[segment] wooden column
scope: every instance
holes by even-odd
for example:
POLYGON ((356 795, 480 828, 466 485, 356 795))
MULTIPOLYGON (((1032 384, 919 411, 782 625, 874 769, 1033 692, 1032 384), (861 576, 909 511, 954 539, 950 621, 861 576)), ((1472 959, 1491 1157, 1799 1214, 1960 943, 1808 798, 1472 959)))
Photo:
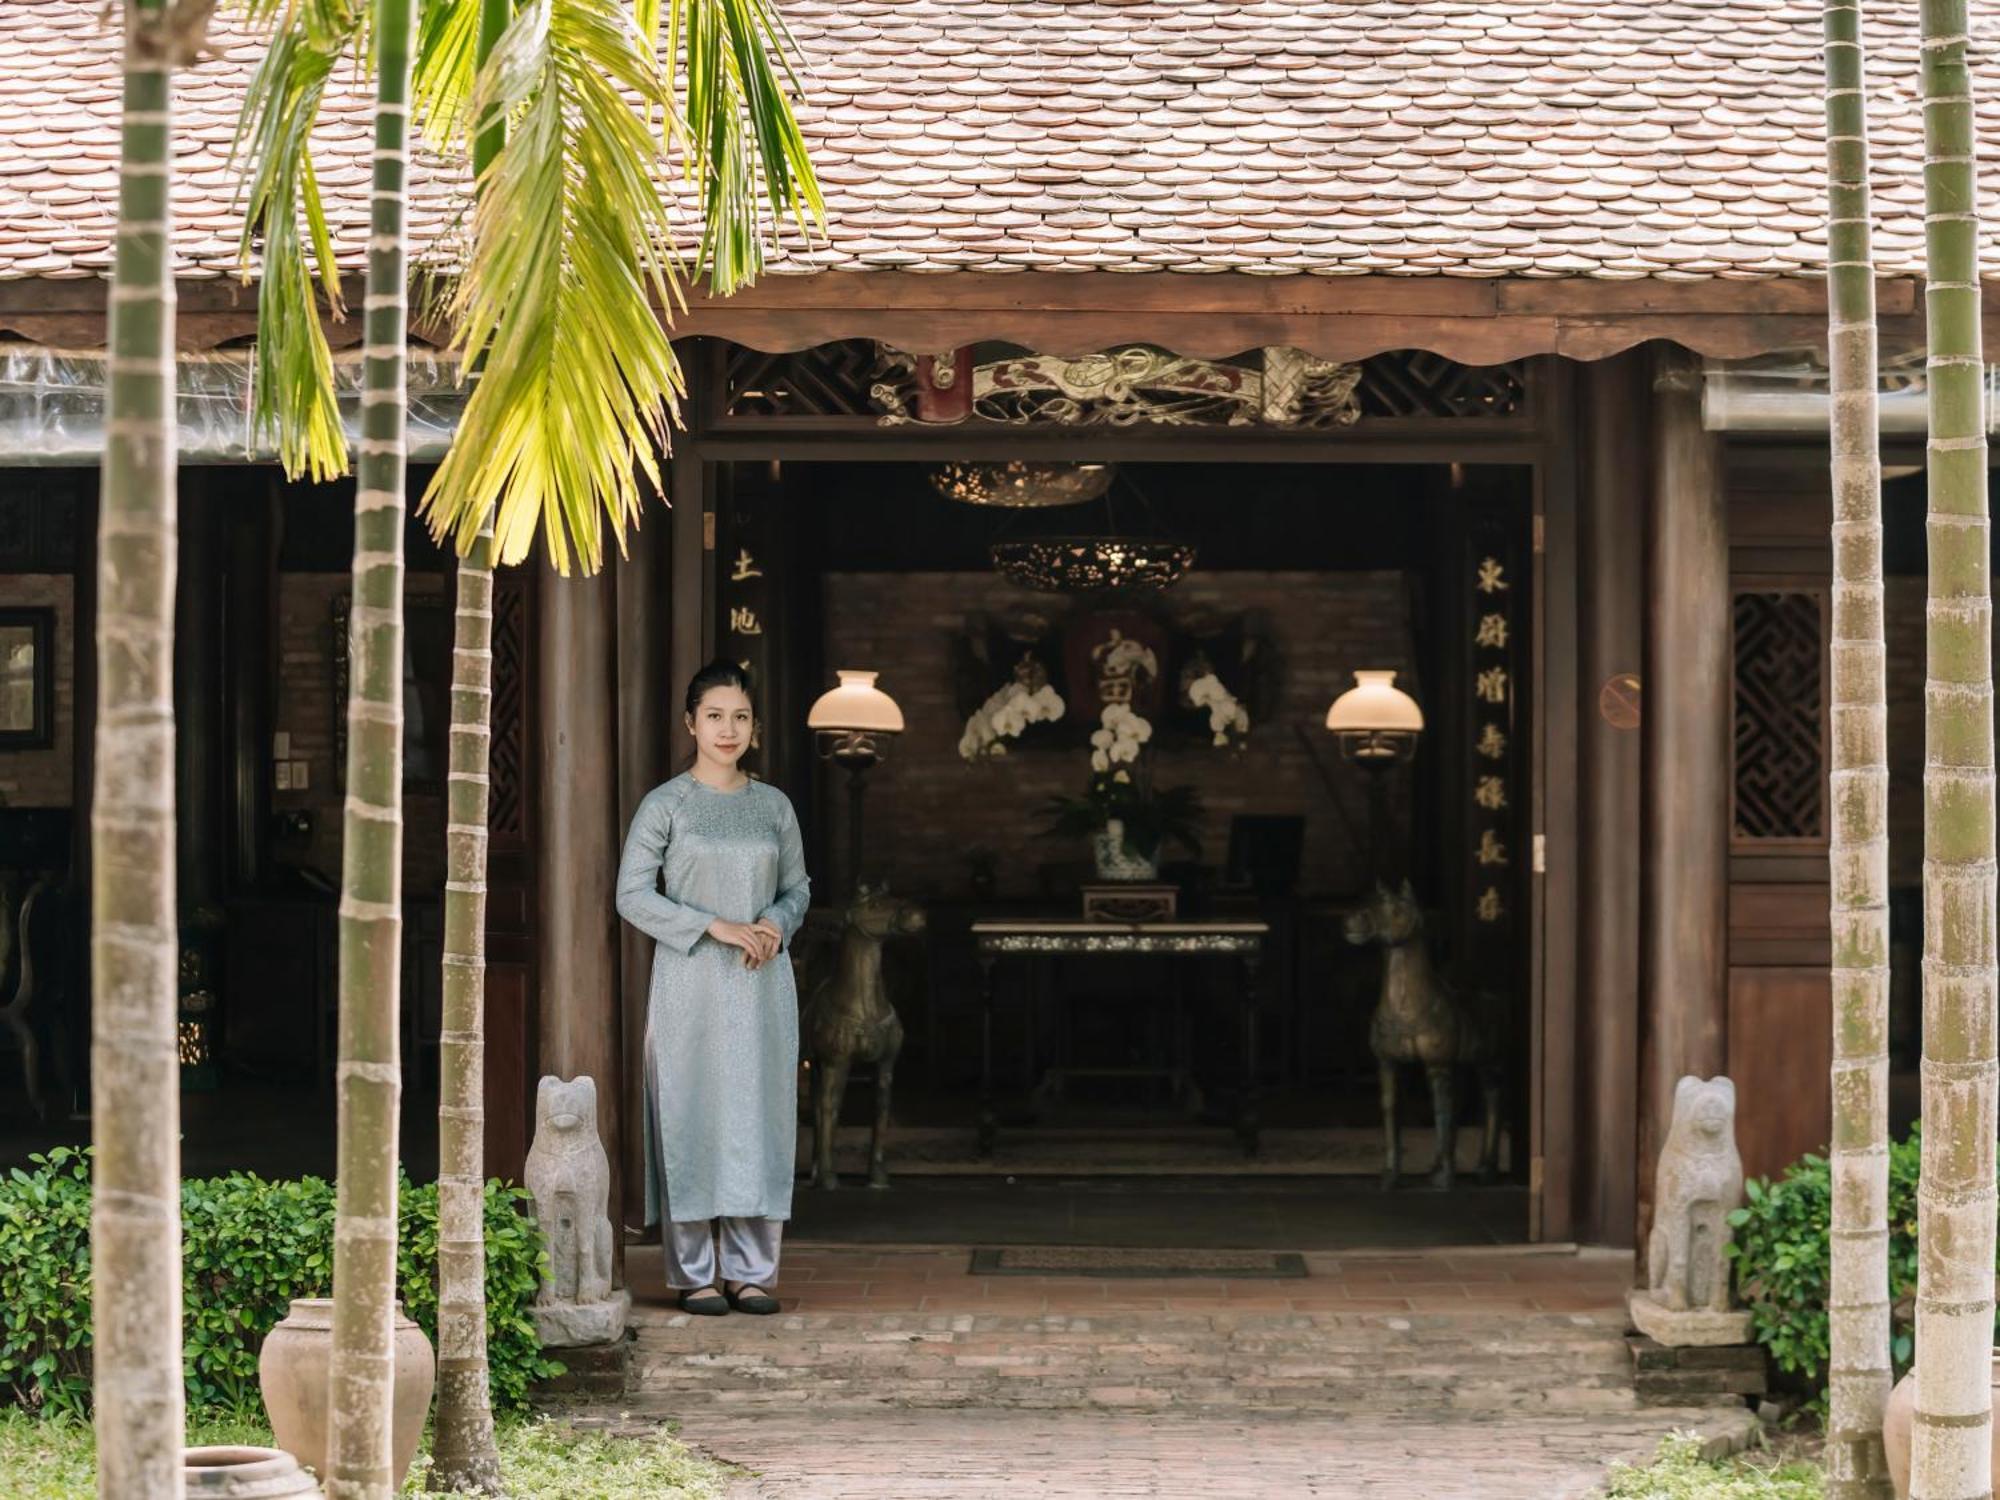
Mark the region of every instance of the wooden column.
POLYGON ((72 1103, 76 1110, 87 1113, 91 1106, 92 970, 93 851, 91 829, 94 804, 95 737, 98 673, 98 608, 97 563, 100 521, 100 473, 93 472, 77 499, 73 564, 73 711, 72 746, 73 776, 70 886, 74 899, 69 908, 70 972, 72 976, 69 1075, 76 1082, 72 1103))
MULTIPOLYGON (((667 722, 679 714, 668 672, 667 542, 670 518, 664 507, 648 506, 645 523, 615 571, 617 621, 618 835, 621 841, 643 796, 667 778, 667 722)), ((653 940, 621 920, 619 925, 621 1035, 626 1060, 620 1093, 625 1130, 625 1180, 635 1185, 629 1201, 632 1223, 642 1218, 644 1157, 642 1070, 640 1064, 647 1020, 653 940)))
POLYGON ((539 803, 535 689, 535 578, 532 566, 497 569, 494 581, 493 662, 490 759, 486 994, 485 999, 485 1158, 487 1175, 520 1181, 532 1131, 539 1028, 535 986, 537 917, 535 836, 539 803))
POLYGON ((540 574, 536 647, 538 797, 533 845, 539 905, 536 956, 540 1070, 566 1078, 587 1074, 596 1081, 599 1127, 612 1170, 611 1218, 622 1225, 623 1140, 620 1102, 624 1091, 619 1013, 619 943, 613 890, 620 843, 614 695, 615 617, 612 575, 562 579, 546 569, 540 574))
POLYGON ((1536 1062, 1531 1082, 1531 1238, 1547 1241, 1573 1240, 1577 1145, 1571 1101, 1578 1090, 1576 929, 1578 821, 1573 779, 1577 758, 1576 684, 1579 664, 1576 636, 1566 623, 1578 618, 1578 469, 1575 366, 1553 355, 1540 361, 1536 376, 1538 402, 1546 402, 1543 448, 1535 465, 1532 555, 1534 660, 1527 702, 1536 739, 1533 761, 1533 826, 1541 857, 1530 857, 1533 947, 1530 954, 1531 1032, 1536 1062))
POLYGON ((229 817, 229 883, 233 892, 260 886, 267 871, 271 829, 272 740, 278 633, 276 618, 276 553, 279 482, 274 476, 269 483, 228 495, 229 509, 222 529, 225 576, 223 615, 229 817))
POLYGON ((1579 1144, 1577 1236, 1591 1243, 1630 1245, 1634 1228, 1640 969, 1641 731, 1638 687, 1643 684, 1644 492, 1634 481, 1649 471, 1650 362, 1644 351, 1633 351, 1582 369, 1584 472, 1580 511, 1578 738, 1578 949, 1581 1050, 1576 1108, 1579 1144))
POLYGON ((668 711, 670 765, 676 770, 692 762, 694 744, 685 726, 682 698, 689 681, 713 656, 715 638, 713 569, 715 548, 714 471, 701 457, 699 439, 710 382, 705 376, 713 355, 707 340, 691 340, 677 345, 689 387, 682 408, 688 414, 689 430, 676 435, 669 471, 669 501, 672 506, 669 677, 673 701, 668 711))
POLYGON ((1642 833, 1643 887, 1641 930, 1643 1029, 1641 1056, 1638 1244, 1646 1242, 1654 1164, 1670 1118, 1674 1085, 1682 1074, 1714 1075, 1727 1067, 1727 882, 1732 760, 1732 656, 1726 515, 1717 438, 1701 429, 1701 369, 1697 357, 1669 345, 1658 352, 1654 364, 1652 486, 1649 505, 1642 833))
POLYGON ((220 899, 222 886, 223 704, 221 673, 223 645, 222 591, 216 586, 219 576, 217 499, 203 482, 184 475, 180 507, 174 677, 177 850, 177 897, 181 913, 220 899))

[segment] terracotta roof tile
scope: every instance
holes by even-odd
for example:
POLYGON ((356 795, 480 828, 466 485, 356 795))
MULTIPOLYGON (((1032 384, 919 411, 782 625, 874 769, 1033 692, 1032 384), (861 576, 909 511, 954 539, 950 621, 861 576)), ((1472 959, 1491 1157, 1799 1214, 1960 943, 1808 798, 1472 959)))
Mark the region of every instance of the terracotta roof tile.
MULTIPOLYGON (((777 0, 805 54, 803 120, 829 201, 830 233, 809 245, 788 234, 775 273, 877 268, 1451 275, 1746 277, 1818 273, 1824 257, 1818 0, 1361 0, 777 0)), ((5 0, 0 34, 0 277, 102 275, 109 262, 118 139, 118 35, 79 0, 5 0)), ((240 169, 227 159, 241 89, 260 52, 256 40, 218 24, 218 55, 177 79, 176 258, 183 276, 235 272, 240 169)), ((1880 260, 1885 272, 1921 269, 1921 136, 1914 81, 1917 0, 1879 0, 1868 12, 1880 260)), ((367 83, 341 71, 330 86, 320 132, 322 181, 344 260, 358 268, 365 238, 367 83)), ((412 162, 412 229, 437 246, 462 208, 463 173, 420 152, 412 162)), ((1979 101, 1988 197, 2000 201, 2000 93, 1979 101)), ((1995 33, 1982 29, 1975 45, 1992 60, 1995 33)))

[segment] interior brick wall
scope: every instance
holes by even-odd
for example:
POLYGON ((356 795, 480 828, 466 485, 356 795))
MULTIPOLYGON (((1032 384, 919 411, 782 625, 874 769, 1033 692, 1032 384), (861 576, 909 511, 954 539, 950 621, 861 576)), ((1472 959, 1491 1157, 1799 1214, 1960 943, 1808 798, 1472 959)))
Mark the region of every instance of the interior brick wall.
MULTIPOLYGON (((866 809, 867 864, 905 892, 935 898, 967 896, 972 888, 968 851, 983 848, 995 854, 998 896, 1036 895, 1038 865, 1088 859, 1081 842, 1041 838, 1042 808, 1051 796, 1081 792, 1088 774, 1084 751, 1035 749, 968 766, 956 749, 963 727, 954 692, 952 645, 970 614, 1056 604, 987 573, 835 573, 825 580, 827 666, 879 670, 882 685, 903 707, 908 727, 888 760, 869 775, 866 809)), ((1327 707, 1360 667, 1394 667, 1417 696, 1405 576, 1397 571, 1342 573, 1243 572, 1194 574, 1166 596, 1169 611, 1257 612, 1263 619, 1281 662, 1277 700, 1238 753, 1198 746, 1161 753, 1156 775, 1160 784, 1192 783, 1206 803, 1203 862, 1219 867, 1226 860, 1232 814, 1304 814, 1307 819, 1300 888, 1306 895, 1347 892, 1361 883, 1368 825, 1365 787, 1342 762, 1323 726, 1327 707), (1295 730, 1302 727, 1331 777, 1331 790, 1295 730)), ((844 814, 844 797, 827 798, 837 834, 844 814)), ((841 835, 826 844, 838 859, 846 846, 841 835)))
MULTIPOLYGON (((350 574, 285 572, 278 575, 279 671, 274 728, 291 736, 290 759, 308 766, 308 783, 305 791, 273 790, 274 812, 308 811, 314 820, 310 839, 304 843, 281 842, 277 856, 283 863, 309 866, 337 881, 341 863, 343 795, 334 762, 336 715, 332 624, 334 600, 351 589, 350 574)), ((408 895, 434 897, 441 892, 444 873, 444 808, 442 795, 411 788, 404 796, 405 886, 408 895)), ((407 574, 406 598, 443 598, 444 581, 435 575, 407 574)))
POLYGON ((68 808, 74 806, 73 745, 74 705, 74 661, 73 580, 65 574, 12 574, 0 579, 0 601, 10 607, 53 608, 55 612, 54 738, 49 748, 32 750, 0 750, 0 804, 24 808, 68 808))

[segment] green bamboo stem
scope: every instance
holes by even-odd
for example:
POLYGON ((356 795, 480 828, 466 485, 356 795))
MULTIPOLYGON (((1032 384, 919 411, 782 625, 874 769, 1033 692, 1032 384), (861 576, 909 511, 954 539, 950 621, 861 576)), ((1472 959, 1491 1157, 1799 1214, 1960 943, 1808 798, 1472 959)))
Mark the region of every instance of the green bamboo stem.
POLYGON ((401 1079, 398 1033, 402 832, 401 771, 405 493, 405 213, 413 0, 377 0, 374 41, 378 78, 370 233, 364 311, 364 395, 357 478, 347 776, 339 931, 340 957, 337 1184, 328 1500, 386 1500, 390 1496, 397 1196, 397 1133, 401 1079))
POLYGON ((120 188, 109 328, 109 387, 97 567, 98 693, 92 812, 92 1045, 93 1111, 92 1290, 98 1493, 105 1500, 182 1496, 183 1395, 179 1191, 179 1083, 176 1039, 177 947, 172 667, 177 531, 171 224, 171 69, 205 16, 160 0, 128 0, 124 7, 124 80, 120 188))
POLYGON ((1927 627, 1922 1108, 1924 1125, 1918 1207, 1919 1264, 1912 1500, 1962 1500, 1989 1495, 1995 1239, 1995 998, 1994 757, 1989 540, 1977 232, 1974 115, 1967 51, 1967 0, 1922 0, 1922 94, 1924 110, 1928 360, 1929 589, 1927 627))
MULTIPOLYGON (((493 529, 489 515, 458 569, 452 685, 443 969, 443 1027, 440 1043, 439 1359, 431 1490, 499 1495, 503 1492, 491 1405, 486 1328, 483 1129, 485 935, 488 877, 493 529)), ((483 68, 511 20, 511 0, 482 0, 476 62, 483 68)), ((504 145, 505 122, 496 112, 473 139, 474 188, 504 145)))
POLYGON ((1880 1432, 1891 1380, 1887 1204, 1888 845, 1886 720, 1876 322, 1860 0, 1828 0, 1825 9, 1833 587, 1831 645, 1830 887, 1832 947, 1832 1069, 1830 1350, 1827 1476, 1830 1500, 1886 1500, 1890 1489, 1880 1432))
POLYGON ((428 1484, 434 1491, 502 1493, 490 1397, 486 1331, 483 1134, 484 1001, 493 597, 492 528, 489 520, 458 568, 448 786, 447 870, 443 949, 443 1027, 440 1042, 440 1106, 438 1383, 433 1468, 428 1484))

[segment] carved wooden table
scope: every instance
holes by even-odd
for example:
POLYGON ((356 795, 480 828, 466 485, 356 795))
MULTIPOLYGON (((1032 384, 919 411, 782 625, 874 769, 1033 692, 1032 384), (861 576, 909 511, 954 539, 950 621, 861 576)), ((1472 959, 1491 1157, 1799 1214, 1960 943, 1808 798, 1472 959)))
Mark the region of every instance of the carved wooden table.
POLYGON ((1257 1110, 1259 1015, 1258 974, 1270 928, 1262 921, 1212 922, 1183 921, 1125 924, 1070 919, 974 921, 970 928, 981 973, 982 1039, 981 1093, 978 1138, 981 1155, 992 1155, 998 1135, 993 1079, 994 971, 1000 958, 1017 956, 1035 959, 1102 956, 1169 955, 1234 957, 1240 962, 1243 979, 1238 998, 1243 1050, 1243 1082, 1235 1130, 1247 1156, 1256 1154, 1260 1121, 1257 1110))

